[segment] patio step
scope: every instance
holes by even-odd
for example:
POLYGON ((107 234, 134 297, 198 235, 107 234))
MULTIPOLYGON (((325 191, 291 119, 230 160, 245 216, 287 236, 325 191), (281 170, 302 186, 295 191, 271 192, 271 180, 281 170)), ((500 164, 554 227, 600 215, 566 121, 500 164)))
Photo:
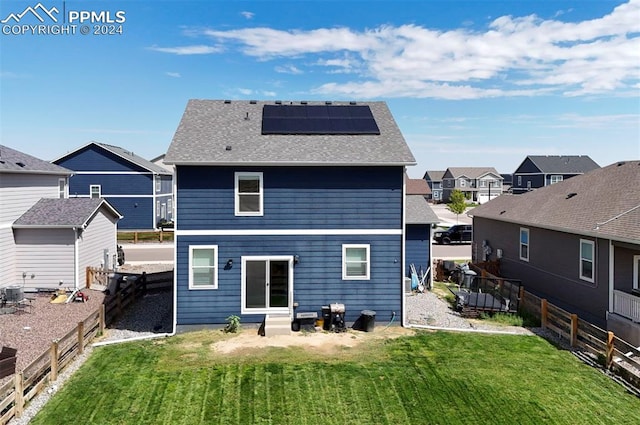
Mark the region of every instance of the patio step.
POLYGON ((265 316, 264 332, 264 336, 268 337, 272 336, 281 335, 291 335, 291 319, 289 315, 275 315, 271 314, 265 316))

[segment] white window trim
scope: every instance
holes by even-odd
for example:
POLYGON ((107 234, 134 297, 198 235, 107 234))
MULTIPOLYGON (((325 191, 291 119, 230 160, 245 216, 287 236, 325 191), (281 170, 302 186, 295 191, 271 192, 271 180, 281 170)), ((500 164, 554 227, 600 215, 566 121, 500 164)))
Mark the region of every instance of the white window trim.
POLYGON ((633 289, 637 290, 640 289, 640 287, 638 283, 640 276, 640 255, 634 255, 633 258, 633 289))
POLYGON ((218 289, 218 255, 219 257, 218 245, 189 245, 189 264, 188 268, 189 278, 189 290, 205 290, 218 289), (193 280, 192 267, 193 251, 198 249, 211 249, 215 250, 214 261, 214 285, 194 285, 193 280))
POLYGON ((459 186, 462 187, 466 187, 466 179, 462 178, 460 178, 459 181, 459 186))
POLYGON ((563 175, 550 175, 550 184, 553 184, 558 183, 563 181, 563 175))
POLYGON ((528 228, 520 228, 519 235, 519 245, 518 243, 519 251, 519 256, 520 260, 527 261, 528 263, 530 256, 530 232, 528 228), (522 231, 526 232, 527 236, 527 243, 525 244, 522 243, 522 231), (527 246, 527 257, 523 257, 522 254, 522 248, 523 244, 527 246))
POLYGON ((157 193, 161 192, 162 188, 162 184, 161 177, 158 175, 156 175, 155 178, 155 192, 157 193))
POLYGON ((580 279, 593 283, 595 279, 596 271, 596 267, 595 258, 596 254, 595 249, 595 245, 594 241, 582 239, 578 242, 580 243, 579 250, 579 275, 580 279), (592 256, 592 261, 591 259, 592 267, 592 278, 583 275, 582 263, 583 259, 583 254, 582 250, 583 242, 591 246, 592 256))
POLYGON ((264 203, 263 180, 263 172, 235 172, 234 194, 235 212, 235 216, 263 216, 264 203), (239 181, 241 177, 257 177, 259 180, 259 211, 255 212, 243 212, 239 211, 240 202, 239 201, 240 194, 239 193, 239 181))
POLYGON ((101 185, 90 185, 89 197, 92 198, 93 198, 93 189, 96 188, 98 189, 98 198, 100 198, 102 197, 101 190, 101 185))
POLYGON ((64 198, 68 198, 68 189, 67 182, 66 178, 60 178, 58 181, 58 190, 59 198, 64 199, 64 198), (62 183, 62 191, 60 187, 62 183))
POLYGON ((370 268, 371 264, 370 255, 370 244, 342 244, 342 280, 370 280, 370 268), (346 250, 350 248, 366 248, 366 276, 347 276, 346 250))

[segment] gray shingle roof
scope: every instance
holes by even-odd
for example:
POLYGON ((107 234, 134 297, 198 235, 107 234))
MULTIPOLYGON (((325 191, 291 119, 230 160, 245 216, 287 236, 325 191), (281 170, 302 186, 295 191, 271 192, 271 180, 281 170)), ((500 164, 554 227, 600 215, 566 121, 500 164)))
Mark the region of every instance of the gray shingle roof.
POLYGON ((567 232, 640 244, 640 159, 613 164, 521 195, 504 194, 470 211, 469 214, 474 216, 567 232))
POLYGON ((423 224, 438 223, 440 220, 430 207, 428 203, 422 195, 406 195, 406 224, 423 224))
POLYGON ((527 158, 531 160, 541 172, 546 173, 570 174, 577 173, 584 173, 599 168, 599 165, 588 156, 584 155, 566 155, 564 156, 527 156, 527 158))
POLYGON ((411 179, 405 176, 406 186, 406 195, 427 195, 432 193, 425 179, 411 179))
POLYGON ((423 178, 428 179, 432 181, 438 182, 442 181, 444 175, 446 171, 446 170, 435 170, 430 171, 426 171, 423 178))
POLYGON ((99 198, 67 198, 63 199, 45 198, 40 200, 13 223, 13 228, 25 228, 29 227, 44 228, 50 227, 61 228, 66 228, 81 227, 86 224, 96 211, 104 205, 116 216, 121 218, 121 216, 106 200, 99 198))
POLYGON ((499 179, 501 176, 494 167, 449 167, 445 172, 445 174, 450 174, 452 178, 466 177, 471 179, 475 179, 483 176, 489 173, 496 175, 499 179))
POLYGON ((0 173, 27 173, 50 174, 62 175, 67 176, 72 174, 72 171, 62 167, 10 148, 0 144, 0 173))
POLYGON ((54 160, 55 163, 75 153, 92 145, 93 144, 114 154, 132 163, 156 174, 167 175, 173 174, 172 172, 144 158, 139 156, 132 152, 118 146, 93 141, 71 152, 67 153, 60 157, 54 160))
MULTIPOLYGON (((275 102, 232 101, 227 103, 221 100, 192 100, 188 104, 165 157, 166 164, 230 164, 297 165, 415 165, 415 160, 385 102, 358 102, 357 105, 368 105, 380 130, 380 135, 261 135, 263 106, 275 102)), ((308 102, 307 105, 325 105, 325 102, 308 102)), ((333 102, 332 105, 349 105, 349 102, 333 102)))

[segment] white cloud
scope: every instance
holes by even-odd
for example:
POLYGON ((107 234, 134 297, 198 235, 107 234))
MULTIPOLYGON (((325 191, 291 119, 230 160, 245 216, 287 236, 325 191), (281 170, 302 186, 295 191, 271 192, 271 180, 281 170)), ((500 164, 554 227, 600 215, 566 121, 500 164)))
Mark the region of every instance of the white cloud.
POLYGON ((293 65, 287 65, 283 66, 279 65, 274 68, 275 71, 279 73, 293 74, 296 75, 303 74, 303 71, 301 70, 297 67, 293 65))
POLYGON ((165 76, 166 75, 173 78, 180 78, 181 76, 181 74, 177 72, 165 72, 165 76))
POLYGON ((225 50, 221 47, 202 45, 190 45, 192 46, 168 47, 164 47, 152 46, 147 49, 151 50, 165 53, 169 53, 179 55, 197 55, 219 53, 225 50))
POLYGON ((204 30, 200 34, 212 38, 229 49, 236 49, 249 56, 264 60, 287 58, 294 63, 285 68, 276 66, 277 72, 302 68, 293 61, 299 60, 308 65, 311 54, 321 56, 311 61, 312 66, 325 68, 327 75, 351 73, 357 77, 352 81, 326 81, 315 88, 314 93, 352 96, 361 98, 382 97, 425 97, 449 99, 468 99, 492 97, 549 95, 580 96, 604 94, 622 96, 636 95, 640 72, 640 0, 631 0, 599 18, 577 22, 564 22, 557 19, 562 13, 551 19, 543 19, 533 15, 521 17, 503 16, 493 19, 485 31, 474 31, 464 28, 442 31, 417 25, 383 26, 359 31, 345 27, 287 31, 263 27, 228 30, 204 30))
POLYGON ((255 13, 247 11, 243 11, 239 13, 248 20, 252 20, 255 15, 255 13))
POLYGON ((246 95, 250 95, 254 93, 254 91, 250 89, 244 88, 239 88, 238 90, 241 94, 246 95))

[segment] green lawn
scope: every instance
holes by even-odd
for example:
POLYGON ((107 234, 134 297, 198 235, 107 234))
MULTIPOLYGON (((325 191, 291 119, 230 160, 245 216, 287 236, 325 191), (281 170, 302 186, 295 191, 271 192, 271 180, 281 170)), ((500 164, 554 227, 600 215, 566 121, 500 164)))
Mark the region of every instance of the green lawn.
POLYGON ((221 356, 210 347, 215 341, 231 336, 212 331, 180 335, 169 339, 109 346, 96 349, 89 360, 33 420, 33 424, 311 424, 541 424, 640 424, 640 400, 599 372, 583 364, 566 351, 559 350, 538 337, 424 332, 391 340, 373 340, 329 354, 318 351, 306 352, 301 348, 275 348, 246 350, 239 354, 221 356))

